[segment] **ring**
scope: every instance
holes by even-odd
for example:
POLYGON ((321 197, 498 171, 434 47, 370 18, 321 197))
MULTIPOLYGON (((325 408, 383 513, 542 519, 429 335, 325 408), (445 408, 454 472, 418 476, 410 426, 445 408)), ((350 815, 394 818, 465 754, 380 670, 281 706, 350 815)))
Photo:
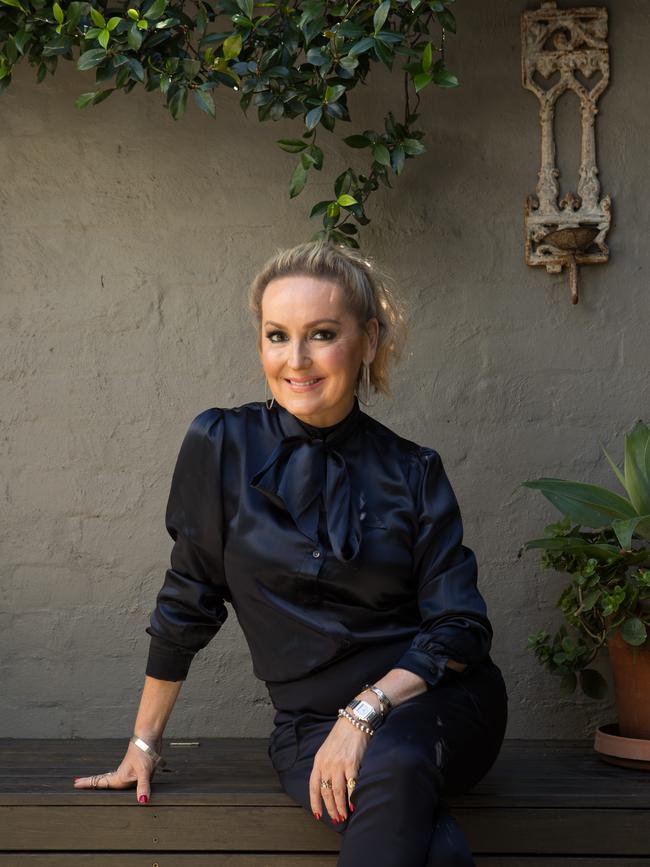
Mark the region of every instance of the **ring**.
POLYGON ((322 788, 332 789, 332 783, 331 779, 327 779, 329 780, 321 780, 320 785, 321 789, 322 788))
MULTIPOLYGON (((109 771, 111 772, 106 772, 100 775, 95 775, 91 777, 91 781, 90 786, 95 789, 99 787, 99 781, 103 778, 107 777, 116 773, 116 771, 109 771)), ((110 788, 107 780, 107 784, 106 788, 110 788)))
POLYGON ((355 778, 351 778, 347 779, 347 786, 349 790, 353 790, 356 786, 357 782, 355 778))

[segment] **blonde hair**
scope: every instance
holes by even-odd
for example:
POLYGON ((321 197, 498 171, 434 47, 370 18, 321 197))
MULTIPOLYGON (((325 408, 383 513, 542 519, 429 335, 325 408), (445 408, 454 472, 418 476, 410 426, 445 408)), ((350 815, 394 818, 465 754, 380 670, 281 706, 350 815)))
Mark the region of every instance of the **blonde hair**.
MULTIPOLYGON (((370 366, 370 383, 374 391, 391 396, 388 379, 388 366, 400 360, 407 334, 405 309, 388 285, 391 279, 371 258, 343 245, 335 245, 323 239, 303 243, 292 248, 280 250, 266 261, 251 283, 248 296, 248 308, 261 346, 262 332, 262 297, 267 286, 272 280, 287 276, 303 275, 328 279, 341 287, 349 310, 355 315, 361 329, 365 329, 367 321, 374 316, 379 322, 378 342, 375 357, 370 366)), ((361 370, 355 386, 359 387, 361 370)))

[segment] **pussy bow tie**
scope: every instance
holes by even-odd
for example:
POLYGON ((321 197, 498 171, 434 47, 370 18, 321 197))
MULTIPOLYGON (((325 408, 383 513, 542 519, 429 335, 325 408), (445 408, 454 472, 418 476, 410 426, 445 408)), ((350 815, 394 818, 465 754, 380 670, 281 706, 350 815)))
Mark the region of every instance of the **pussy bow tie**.
POLYGON ((349 473, 343 455, 333 447, 358 423, 361 412, 355 403, 355 408, 339 427, 326 440, 299 430, 295 418, 290 426, 293 432, 283 437, 264 464, 250 480, 250 484, 266 496, 276 505, 289 513, 300 531, 317 543, 320 496, 324 495, 327 531, 334 556, 342 562, 353 561, 358 554, 361 542, 361 526, 359 514, 351 488, 349 473))

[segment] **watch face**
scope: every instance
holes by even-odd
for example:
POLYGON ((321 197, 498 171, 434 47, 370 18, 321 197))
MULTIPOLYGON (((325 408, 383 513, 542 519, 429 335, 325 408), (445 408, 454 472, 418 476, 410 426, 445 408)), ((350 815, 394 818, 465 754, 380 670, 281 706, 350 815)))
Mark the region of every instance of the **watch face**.
POLYGON ((354 708, 355 713, 361 718, 366 721, 372 717, 376 713, 373 707, 368 702, 364 701, 360 701, 354 708))

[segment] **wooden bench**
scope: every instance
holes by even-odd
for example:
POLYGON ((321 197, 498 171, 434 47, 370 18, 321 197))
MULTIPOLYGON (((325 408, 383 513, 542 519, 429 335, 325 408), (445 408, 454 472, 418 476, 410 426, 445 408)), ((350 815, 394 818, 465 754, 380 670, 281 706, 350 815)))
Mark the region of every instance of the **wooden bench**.
MULTIPOLYGON (((163 751, 169 767, 156 771, 151 804, 137 806, 134 791, 73 790, 71 778, 111 769, 119 763, 127 739, 71 740, 0 739, 0 867, 247 867, 335 867, 340 840, 338 832, 321 825, 282 791, 266 754, 266 739, 201 738, 199 747, 171 747, 166 738, 163 751)), ((608 765, 594 753, 590 741, 506 740, 496 765, 473 791, 448 802, 468 838, 479 867, 650 867, 650 773, 608 765)))

